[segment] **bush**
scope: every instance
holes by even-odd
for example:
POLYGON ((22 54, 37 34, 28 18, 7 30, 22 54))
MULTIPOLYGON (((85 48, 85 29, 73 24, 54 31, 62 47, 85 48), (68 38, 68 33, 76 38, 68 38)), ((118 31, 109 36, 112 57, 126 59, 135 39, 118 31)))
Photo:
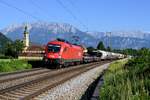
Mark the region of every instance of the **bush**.
POLYGON ((31 64, 28 64, 28 62, 24 60, 18 60, 10 59, 12 60, 4 61, 0 61, 0 72, 10 72, 19 70, 30 69, 32 68, 31 64))
POLYGON ((142 52, 141 56, 136 58, 134 58, 128 61, 127 63, 123 61, 116 62, 110 65, 110 66, 104 76, 104 83, 101 89, 100 90, 100 99, 105 100, 150 100, 150 63, 150 62, 146 60, 150 58, 147 58, 147 56, 144 56, 145 52, 144 53, 142 52))
POLYGON ((14 58, 10 56, 6 56, 2 55, 4 56, 0 56, 0 59, 12 59, 14 58))
POLYGON ((15 40, 14 42, 10 42, 5 45, 4 54, 5 56, 9 56, 15 58, 17 58, 20 52, 23 50, 24 46, 22 41, 20 40, 15 40))

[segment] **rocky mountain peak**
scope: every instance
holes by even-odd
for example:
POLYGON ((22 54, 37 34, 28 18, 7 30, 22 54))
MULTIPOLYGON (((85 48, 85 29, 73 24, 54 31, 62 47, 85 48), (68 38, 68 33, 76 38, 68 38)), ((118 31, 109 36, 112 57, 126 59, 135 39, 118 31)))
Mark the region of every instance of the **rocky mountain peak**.
MULTIPOLYGON (((70 42, 76 42, 83 45, 96 47, 99 41, 103 41, 106 46, 108 46, 108 36, 106 36, 106 32, 83 32, 71 25, 66 23, 59 23, 51 22, 53 23, 43 22, 35 22, 31 23, 27 23, 30 35, 30 40, 32 43, 45 44, 49 41, 59 38, 65 39, 70 42), (73 38, 75 37, 78 37, 78 39, 73 38)), ((146 47, 150 47, 150 33, 146 32, 138 31, 115 31, 111 32, 111 37, 109 37, 111 41, 112 44, 111 44, 113 48, 137 48, 146 47)), ((23 34, 25 23, 22 24, 12 25, 6 28, 1 30, 7 37, 13 40, 18 39, 23 39, 23 34)))

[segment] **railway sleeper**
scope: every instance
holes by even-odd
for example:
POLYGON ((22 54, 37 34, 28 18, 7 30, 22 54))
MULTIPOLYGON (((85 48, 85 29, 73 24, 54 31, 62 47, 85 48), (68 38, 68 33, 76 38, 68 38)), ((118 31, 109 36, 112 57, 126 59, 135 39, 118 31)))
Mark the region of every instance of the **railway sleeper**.
POLYGON ((24 88, 19 89, 26 92, 30 92, 29 93, 33 91, 33 89, 25 88, 24 88))
POLYGON ((18 95, 22 94, 16 90, 14 91, 9 92, 9 94, 17 95, 20 94, 18 95))
POLYGON ((4 93, 3 95, 8 97, 6 98, 18 98, 18 95, 17 95, 10 93, 4 93))
POLYGON ((37 87, 33 86, 27 86, 27 89, 31 90, 32 89, 39 89, 40 85, 36 86, 37 87))
POLYGON ((30 92, 22 90, 16 90, 17 93, 26 94, 30 94, 30 92))
POLYGON ((24 89, 23 93, 24 92, 30 92, 30 93, 36 90, 34 89, 29 89, 31 90, 27 89, 24 89))
POLYGON ((16 100, 16 98, 12 97, 11 98, 7 96, 3 95, 0 95, 0 99, 5 100, 16 100))
POLYGON ((16 96, 18 97, 16 98, 21 97, 22 97, 26 94, 24 93, 18 92, 14 91, 16 92, 12 92, 8 93, 16 96))

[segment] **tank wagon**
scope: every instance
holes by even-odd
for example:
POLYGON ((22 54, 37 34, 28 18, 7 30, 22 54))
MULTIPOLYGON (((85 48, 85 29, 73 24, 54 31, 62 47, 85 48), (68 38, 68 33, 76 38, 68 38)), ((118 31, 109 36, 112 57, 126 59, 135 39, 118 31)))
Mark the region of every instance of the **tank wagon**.
POLYGON ((101 50, 96 50, 93 52, 101 53, 102 55, 101 56, 101 60, 113 60, 125 58, 125 56, 123 54, 110 52, 101 50))

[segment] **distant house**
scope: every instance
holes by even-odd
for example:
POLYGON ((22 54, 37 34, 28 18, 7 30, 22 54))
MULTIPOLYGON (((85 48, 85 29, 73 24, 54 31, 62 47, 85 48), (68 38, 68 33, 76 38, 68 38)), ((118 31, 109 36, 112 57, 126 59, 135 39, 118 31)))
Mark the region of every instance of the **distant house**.
POLYGON ((45 51, 44 50, 45 46, 39 45, 29 45, 29 32, 27 30, 27 26, 25 26, 24 37, 23 39, 24 47, 23 51, 19 54, 18 59, 22 59, 33 60, 39 60, 43 59, 43 58, 45 51))
POLYGON ((37 45, 32 45, 30 46, 26 49, 27 50, 21 51, 23 52, 19 54, 18 59, 22 59, 33 60, 42 60, 45 52, 44 49, 46 47, 37 45))

